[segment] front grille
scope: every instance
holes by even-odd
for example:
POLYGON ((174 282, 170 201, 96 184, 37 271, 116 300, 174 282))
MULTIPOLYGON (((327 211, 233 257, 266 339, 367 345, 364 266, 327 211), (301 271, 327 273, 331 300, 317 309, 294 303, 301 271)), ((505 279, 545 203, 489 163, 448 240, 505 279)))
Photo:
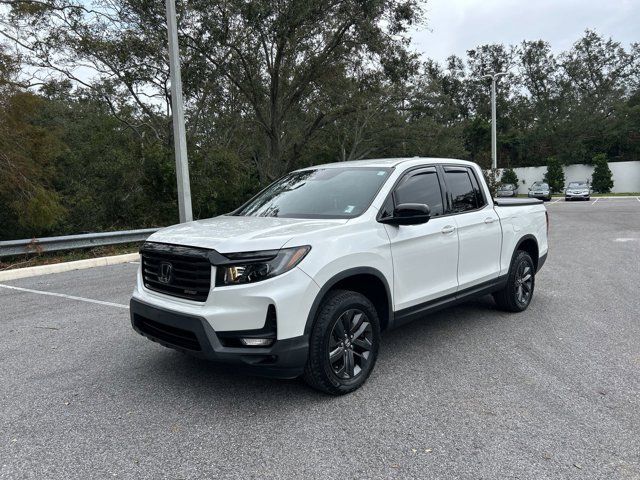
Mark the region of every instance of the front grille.
POLYGON ((145 243, 141 249, 143 282, 146 288, 160 293, 201 302, 206 301, 211 285, 211 264, 207 256, 208 250, 161 244, 145 243))
POLYGON ((178 328, 163 324, 135 314, 134 319, 135 326, 142 332, 159 340, 174 346, 195 351, 201 351, 202 349, 195 333, 191 331, 178 328))

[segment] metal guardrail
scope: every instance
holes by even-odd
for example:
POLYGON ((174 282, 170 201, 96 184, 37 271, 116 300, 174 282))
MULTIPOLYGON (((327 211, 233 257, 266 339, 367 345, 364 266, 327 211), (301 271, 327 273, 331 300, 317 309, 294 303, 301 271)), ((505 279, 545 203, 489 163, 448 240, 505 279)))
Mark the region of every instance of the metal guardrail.
POLYGON ((151 228, 147 229, 94 233, 74 235, 28 239, 0 241, 0 257, 33 253, 67 250, 81 248, 137 242, 146 240, 150 235, 158 230, 158 228, 151 228))

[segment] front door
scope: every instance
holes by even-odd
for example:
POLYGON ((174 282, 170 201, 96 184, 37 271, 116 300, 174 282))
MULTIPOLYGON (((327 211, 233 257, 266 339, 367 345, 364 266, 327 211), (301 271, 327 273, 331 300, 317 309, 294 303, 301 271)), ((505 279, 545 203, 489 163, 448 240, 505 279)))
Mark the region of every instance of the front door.
POLYGON ((458 237, 454 219, 450 217, 444 217, 444 198, 442 194, 441 179, 435 167, 423 167, 407 172, 395 188, 389 201, 396 205, 403 203, 416 203, 427 204, 431 211, 431 219, 424 224, 399 226, 385 225, 390 241, 394 275, 394 306, 396 311, 415 306, 441 296, 454 293, 457 289, 458 237))

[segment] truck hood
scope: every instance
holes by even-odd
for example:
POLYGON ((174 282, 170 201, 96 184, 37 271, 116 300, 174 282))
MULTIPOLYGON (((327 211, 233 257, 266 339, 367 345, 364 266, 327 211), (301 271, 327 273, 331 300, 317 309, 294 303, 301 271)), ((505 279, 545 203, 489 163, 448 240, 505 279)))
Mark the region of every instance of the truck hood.
POLYGON ((212 249, 222 253, 240 252, 279 249, 292 239, 298 235, 311 233, 345 224, 349 220, 341 219, 306 219, 242 216, 222 216, 179 224, 162 229, 150 236, 147 241, 212 249))

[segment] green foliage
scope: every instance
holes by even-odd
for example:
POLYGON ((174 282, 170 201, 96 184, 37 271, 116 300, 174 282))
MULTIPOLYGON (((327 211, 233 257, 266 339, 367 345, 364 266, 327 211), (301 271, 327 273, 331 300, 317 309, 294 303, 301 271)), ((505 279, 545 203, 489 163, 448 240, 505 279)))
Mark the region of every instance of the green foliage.
POLYGON ((614 183, 612 177, 612 173, 608 165, 607 156, 601 153, 593 156, 594 171, 592 177, 592 181, 591 185, 594 190, 599 193, 609 193, 613 187, 614 183))
MULTIPOLYGON (((347 1, 328 4, 322 0, 246 1, 211 2, 204 0, 178 1, 188 146, 194 215, 201 218, 227 212, 287 170, 316 164, 378 157, 433 156, 471 159, 486 169, 491 166, 490 89, 484 75, 492 70, 510 70, 497 84, 498 167, 549 165, 549 182, 555 192, 563 189, 562 165, 596 161, 595 177, 608 177, 593 156, 600 151, 610 161, 640 159, 640 51, 588 31, 571 47, 558 55, 541 39, 515 45, 479 45, 462 58, 453 55, 441 65, 429 59, 419 59, 407 48, 408 28, 423 19, 420 4, 413 0, 347 1)), ((163 3, 120 0, 100 3, 100 10, 89 10, 81 0, 15 0, 0 12, 0 21, 22 46, 0 49, 0 238, 11 238, 166 225, 178 221, 169 93, 167 89, 166 32, 163 3), (27 83, 33 71, 44 76, 38 88, 27 83), (95 68, 91 81, 74 75, 95 68)), ((501 182, 519 182, 509 169, 505 171, 501 182)), ((497 182, 494 171, 487 176, 493 193, 497 182)))
POLYGON ((518 178, 515 171, 510 168, 503 170, 500 182, 503 184, 513 184, 517 186, 518 186, 519 179, 518 178))
POLYGON ((562 165, 560 161, 555 157, 550 157, 547 161, 547 171, 544 176, 544 181, 549 184, 549 185, 553 193, 558 193, 563 191, 565 186, 565 179, 564 170, 562 165))
POLYGON ((39 186, 36 186, 28 198, 16 200, 10 203, 11 207, 17 215, 19 225, 29 232, 48 231, 52 230, 61 220, 65 216, 66 211, 60 203, 60 196, 55 192, 50 192, 39 186))
POLYGON ((193 192, 192 197, 194 216, 198 218, 205 218, 226 213, 235 209, 252 194, 256 187, 256 178, 251 176, 251 171, 234 152, 220 148, 214 147, 204 155, 196 152, 191 158, 191 172, 192 178, 191 183, 193 192))
POLYGON ((497 169, 488 168, 490 169, 483 169, 484 177, 492 197, 495 197, 497 193, 497 190, 500 184, 499 177, 499 173, 497 169))
POLYGON ((0 226, 0 239, 33 236, 42 232, 49 232, 64 219, 66 211, 61 202, 61 198, 55 190, 55 160, 65 151, 65 144, 60 140, 59 132, 54 126, 42 124, 40 116, 45 102, 39 97, 30 93, 6 89, 0 101, 0 226))

